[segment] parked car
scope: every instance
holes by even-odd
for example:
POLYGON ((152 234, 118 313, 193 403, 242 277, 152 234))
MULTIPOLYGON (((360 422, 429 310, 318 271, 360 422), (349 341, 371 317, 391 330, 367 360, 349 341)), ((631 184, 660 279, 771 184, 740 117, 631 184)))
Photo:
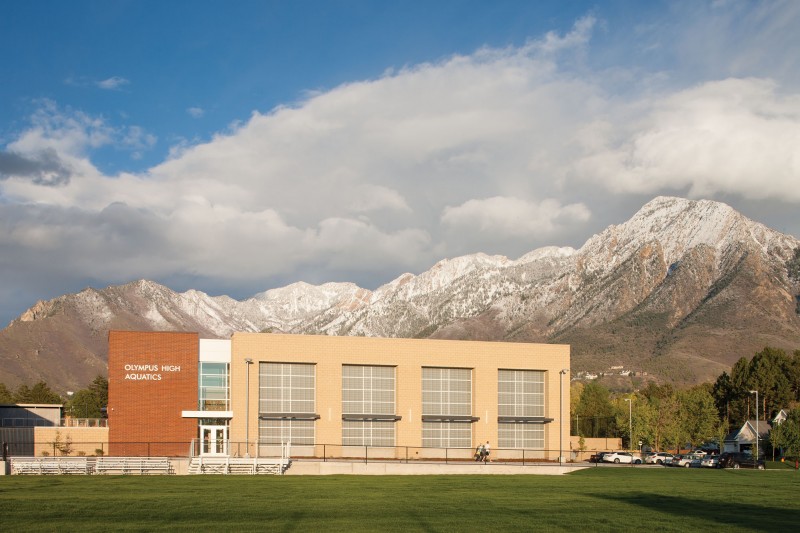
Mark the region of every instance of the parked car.
POLYGON ((647 456, 644 461, 647 464, 670 464, 673 459, 673 455, 669 453, 663 452, 656 452, 658 453, 653 453, 647 456))
POLYGON ((716 468, 719 461, 719 455, 705 455, 701 461, 701 467, 716 468))
POLYGON ((761 470, 765 470, 765 463, 763 459, 754 457, 753 455, 740 452, 726 452, 720 455, 717 467, 720 468, 732 468, 736 469, 741 468, 755 468, 761 470))
POLYGON ((602 462, 612 462, 617 464, 621 463, 632 464, 641 464, 641 459, 637 457, 634 457, 631 453, 627 452, 611 452, 603 455, 602 462))
POLYGON ((702 456, 697 455, 693 454, 683 454, 674 456, 672 462, 669 464, 672 466, 689 468, 690 467, 701 467, 702 456))
POLYGON ((589 459, 587 460, 591 463, 598 463, 602 462, 604 454, 608 454, 612 452, 598 452, 595 454, 591 455, 589 459))

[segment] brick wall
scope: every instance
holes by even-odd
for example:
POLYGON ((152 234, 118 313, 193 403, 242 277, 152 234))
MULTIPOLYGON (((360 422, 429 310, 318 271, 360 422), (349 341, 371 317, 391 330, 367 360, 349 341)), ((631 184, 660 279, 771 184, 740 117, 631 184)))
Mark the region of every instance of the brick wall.
POLYGON ((180 416, 183 410, 197 410, 199 339, 198 333, 110 331, 109 336, 109 402, 108 406, 109 428, 109 456, 188 456, 191 441, 197 434, 197 420, 180 416))

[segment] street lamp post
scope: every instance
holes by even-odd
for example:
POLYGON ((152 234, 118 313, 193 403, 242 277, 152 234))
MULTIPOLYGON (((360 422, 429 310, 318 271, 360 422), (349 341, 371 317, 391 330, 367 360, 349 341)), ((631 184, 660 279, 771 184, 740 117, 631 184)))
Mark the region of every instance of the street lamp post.
POLYGON ((560 396, 560 401, 559 424, 559 464, 562 464, 563 458, 563 376, 569 373, 569 369, 563 369, 559 372, 560 396))
POLYGON ((250 457, 249 450, 249 406, 250 402, 249 398, 250 394, 250 381, 249 377, 250 371, 250 367, 253 363, 252 358, 245 358, 244 361, 246 365, 246 406, 245 410, 246 416, 246 457, 250 457))
POLYGON ((632 399, 630 398, 626 398, 625 401, 629 403, 629 449, 633 449, 633 445, 632 422, 632 399))
POLYGON ((757 389, 752 391, 748 391, 752 394, 755 394, 756 402, 756 407, 755 411, 756 421, 756 465, 757 463, 759 456, 759 436, 760 438, 759 430, 759 426, 758 403, 758 393, 757 389))
MULTIPOLYGON (((73 408, 74 408, 72 400, 73 400, 74 391, 67 391, 66 393, 69 399, 70 404, 69 407, 69 418, 72 419, 73 417, 73 408)), ((70 424, 72 424, 71 419, 69 423, 70 424)))

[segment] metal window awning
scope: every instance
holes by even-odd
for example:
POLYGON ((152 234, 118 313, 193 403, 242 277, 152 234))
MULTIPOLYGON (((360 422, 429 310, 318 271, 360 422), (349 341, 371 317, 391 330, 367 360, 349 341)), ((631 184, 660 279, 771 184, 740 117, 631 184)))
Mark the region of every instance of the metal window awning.
POLYGON ((233 418, 233 411, 195 411, 183 410, 181 416, 184 418, 208 418, 229 419, 233 418))
POLYGON ((315 420, 320 419, 320 415, 315 413, 280 413, 268 412, 268 413, 259 413, 259 419, 266 420, 315 420))
POLYGON ((422 421, 426 422, 430 421, 449 422, 477 422, 481 418, 467 415, 422 415, 422 421))
POLYGON ((342 420, 349 421, 398 421, 402 419, 402 417, 398 415, 376 414, 342 414, 342 420))
POLYGON ((520 423, 543 424, 554 422, 554 418, 548 418, 540 416, 498 416, 498 422, 503 423, 520 423))

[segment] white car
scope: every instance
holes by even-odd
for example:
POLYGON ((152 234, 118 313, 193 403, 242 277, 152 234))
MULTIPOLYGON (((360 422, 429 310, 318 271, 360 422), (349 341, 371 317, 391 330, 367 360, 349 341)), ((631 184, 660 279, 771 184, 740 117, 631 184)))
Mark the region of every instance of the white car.
POLYGON ((619 464, 621 463, 632 464, 641 464, 641 460, 637 457, 633 457, 632 453, 626 452, 614 452, 606 454, 602 457, 603 462, 607 462, 619 464))
POLYGON ((644 462, 647 464, 669 464, 672 462, 673 456, 672 454, 664 452, 660 452, 656 453, 653 453, 647 456, 644 462))

